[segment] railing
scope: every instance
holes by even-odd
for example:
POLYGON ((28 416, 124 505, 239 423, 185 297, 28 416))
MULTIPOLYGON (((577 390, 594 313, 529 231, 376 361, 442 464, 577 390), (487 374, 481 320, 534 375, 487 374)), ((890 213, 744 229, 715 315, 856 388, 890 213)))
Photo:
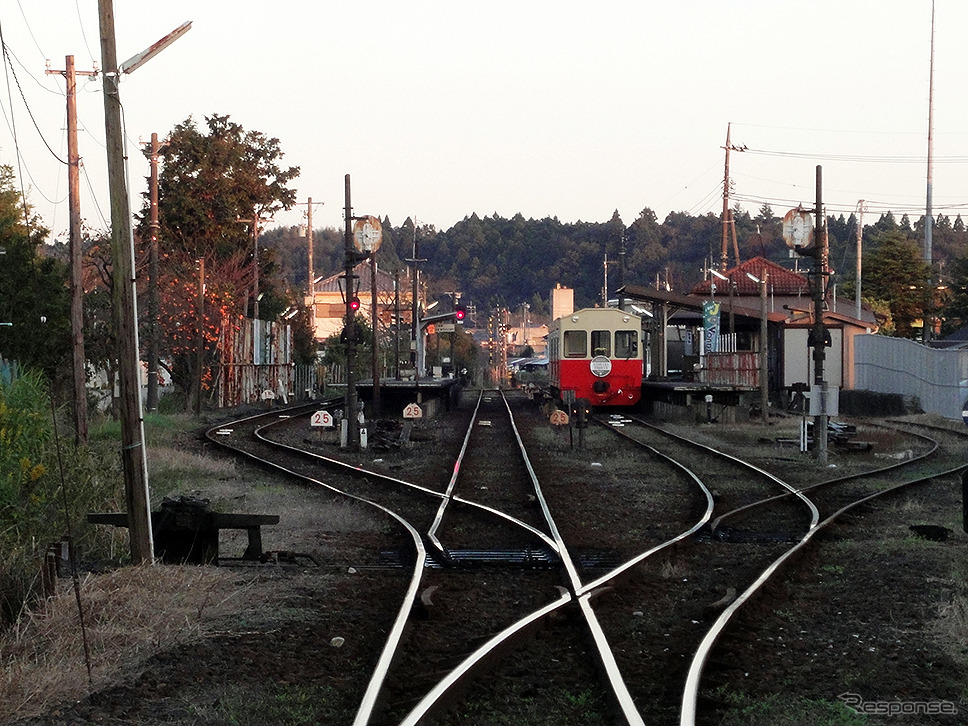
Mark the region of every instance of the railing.
POLYGON ((747 388, 758 388, 760 379, 759 362, 759 354, 754 351, 743 351, 723 353, 706 353, 703 358, 703 365, 698 375, 699 381, 704 384, 742 387, 747 388))

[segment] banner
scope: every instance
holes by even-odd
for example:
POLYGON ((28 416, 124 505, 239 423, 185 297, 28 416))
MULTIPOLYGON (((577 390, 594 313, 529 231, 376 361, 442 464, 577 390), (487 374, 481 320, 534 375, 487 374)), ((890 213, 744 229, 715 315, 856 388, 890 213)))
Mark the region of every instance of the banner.
POLYGON ((720 310, 721 304, 714 301, 705 301, 703 304, 703 327, 704 331, 703 342, 703 354, 719 352, 720 342, 720 310))

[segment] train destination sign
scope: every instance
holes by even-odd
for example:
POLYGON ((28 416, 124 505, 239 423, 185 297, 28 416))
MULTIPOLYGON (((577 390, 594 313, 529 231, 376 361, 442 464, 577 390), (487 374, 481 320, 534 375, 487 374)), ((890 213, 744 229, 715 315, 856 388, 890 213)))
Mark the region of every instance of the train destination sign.
POLYGON ((600 378, 608 375, 612 369, 612 363, 610 359, 605 356, 594 356, 590 362, 590 370, 593 375, 600 378))

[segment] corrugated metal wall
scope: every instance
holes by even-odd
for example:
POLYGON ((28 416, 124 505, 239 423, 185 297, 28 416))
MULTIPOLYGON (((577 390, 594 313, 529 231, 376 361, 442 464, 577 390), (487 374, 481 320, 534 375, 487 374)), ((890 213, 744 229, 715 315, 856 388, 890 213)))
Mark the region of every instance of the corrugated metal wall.
POLYGON ((701 383, 712 385, 727 385, 751 388, 756 388, 759 384, 759 356, 757 352, 740 351, 742 352, 708 353, 703 356, 703 368, 700 372, 699 377, 701 383))
POLYGON ((276 400, 287 401, 295 394, 293 376, 291 330, 288 325, 261 320, 235 319, 223 320, 219 343, 219 362, 217 366, 218 398, 220 407, 230 407, 276 400))
POLYGON ((968 350, 941 350, 929 348, 910 340, 876 335, 860 335, 855 337, 855 387, 860 390, 899 394, 917 397, 923 411, 955 419, 961 418, 964 405, 968 396, 968 350))

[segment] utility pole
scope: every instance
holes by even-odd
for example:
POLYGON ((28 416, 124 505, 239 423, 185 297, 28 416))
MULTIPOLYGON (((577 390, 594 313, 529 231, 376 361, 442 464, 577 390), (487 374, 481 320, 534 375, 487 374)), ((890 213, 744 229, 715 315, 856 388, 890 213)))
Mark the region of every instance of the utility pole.
POLYGON ((157 133, 152 133, 150 145, 150 172, 149 189, 150 217, 149 228, 150 232, 148 298, 147 396, 146 397, 146 409, 151 412, 157 412, 159 399, 158 386, 159 328, 158 320, 159 312, 159 256, 158 239, 160 226, 158 204, 158 160, 160 149, 157 133))
MULTIPOLYGON (((419 381, 420 376, 419 341, 420 332, 419 319, 419 294, 418 263, 425 261, 420 259, 418 253, 417 220, 414 216, 413 223, 412 258, 405 261, 412 263, 412 289, 411 312, 412 316, 411 325, 411 361, 415 372, 414 377, 415 382, 419 381)), ((418 389, 418 403, 420 400, 420 395, 418 389)))
POLYGON ((124 163, 125 157, 121 121, 121 106, 119 93, 120 75, 116 52, 113 0, 98 0, 99 20, 103 74, 103 90, 108 176, 111 206, 111 228, 114 322, 118 343, 122 453, 131 555, 133 564, 152 563, 154 556, 153 550, 147 465, 140 393, 140 371, 132 230, 124 163))
POLYGON ((201 409, 204 374, 203 370, 204 360, 204 322, 205 304, 204 300, 205 288, 205 260, 203 256, 199 261, 199 277, 198 282, 196 310, 197 324, 196 376, 197 392, 195 404, 195 415, 200 417, 201 409))
POLYGON ((351 304, 355 294, 355 283, 354 264, 356 257, 353 242, 353 217, 352 212, 350 175, 346 174, 344 179, 345 217, 344 247, 345 255, 344 277, 345 281, 345 320, 344 329, 347 365, 346 376, 347 381, 344 405, 344 418, 347 428, 346 447, 353 452, 360 449, 360 431, 358 417, 358 405, 355 370, 356 354, 356 336, 355 313, 351 304))
POLYGON ((259 289, 259 246, 258 242, 259 234, 259 213, 253 208, 252 226, 253 244, 253 316, 256 326, 260 318, 259 301, 260 294, 259 289))
MULTIPOLYGON (((726 141, 724 148, 725 152, 725 169, 723 187, 722 236, 721 259, 720 270, 725 271, 728 266, 728 248, 729 230, 732 223, 732 215, 729 205, 729 199, 731 187, 730 174, 730 151, 736 151, 741 152, 746 150, 746 146, 738 147, 731 144, 731 123, 728 123, 726 141)), ((734 253, 737 266, 740 261, 738 247, 735 234, 735 228, 733 224, 733 241, 734 253)))
POLYGON ((395 380, 401 380, 400 365, 400 342, 399 337, 400 329, 400 271, 398 267, 394 274, 394 313, 395 317, 394 332, 394 352, 395 356, 394 371, 395 380))
POLYGON ((929 309, 923 317, 923 343, 928 344, 932 338, 934 319, 933 314, 935 286, 933 262, 932 240, 933 230, 933 183, 933 99, 935 15, 935 4, 932 0, 931 9, 931 31, 929 77, 928 141, 927 160, 926 210, 924 224, 924 260, 929 268, 929 309))
POLYGON ((78 149, 76 96, 76 75, 95 76, 97 71, 76 71, 74 56, 68 54, 65 58, 65 68, 64 72, 47 70, 48 74, 63 74, 66 79, 68 148, 69 216, 69 250, 71 275, 70 286, 70 309, 74 403, 75 443, 84 444, 88 439, 88 432, 85 357, 85 340, 83 330, 83 297, 82 234, 79 187, 79 169, 80 161, 78 149))
POLYGON ((308 296, 310 299, 310 309, 314 309, 314 252, 313 247, 314 243, 313 238, 312 198, 310 197, 307 204, 307 234, 306 234, 308 254, 308 277, 307 284, 308 296))
POLYGON ((827 273, 827 252, 826 225, 823 217, 822 196, 822 167, 818 165, 816 169, 816 210, 815 246, 811 251, 814 255, 813 296, 813 311, 814 317, 812 333, 813 344, 814 380, 813 392, 817 399, 819 415, 815 416, 813 435, 819 463, 826 464, 828 459, 828 439, 827 386, 824 376, 826 333, 823 317, 827 273))
POLYGON ((856 288, 855 292, 856 312, 856 318, 860 321, 862 313, 862 248, 863 226, 863 216, 865 209, 865 200, 859 200, 857 204, 856 256, 856 288))
POLYGON ((374 253, 370 255, 371 291, 371 322, 373 341, 372 340, 371 359, 373 394, 373 417, 379 416, 380 408, 380 385, 381 379, 379 361, 379 318, 377 308, 378 301, 377 278, 377 264, 374 253))

